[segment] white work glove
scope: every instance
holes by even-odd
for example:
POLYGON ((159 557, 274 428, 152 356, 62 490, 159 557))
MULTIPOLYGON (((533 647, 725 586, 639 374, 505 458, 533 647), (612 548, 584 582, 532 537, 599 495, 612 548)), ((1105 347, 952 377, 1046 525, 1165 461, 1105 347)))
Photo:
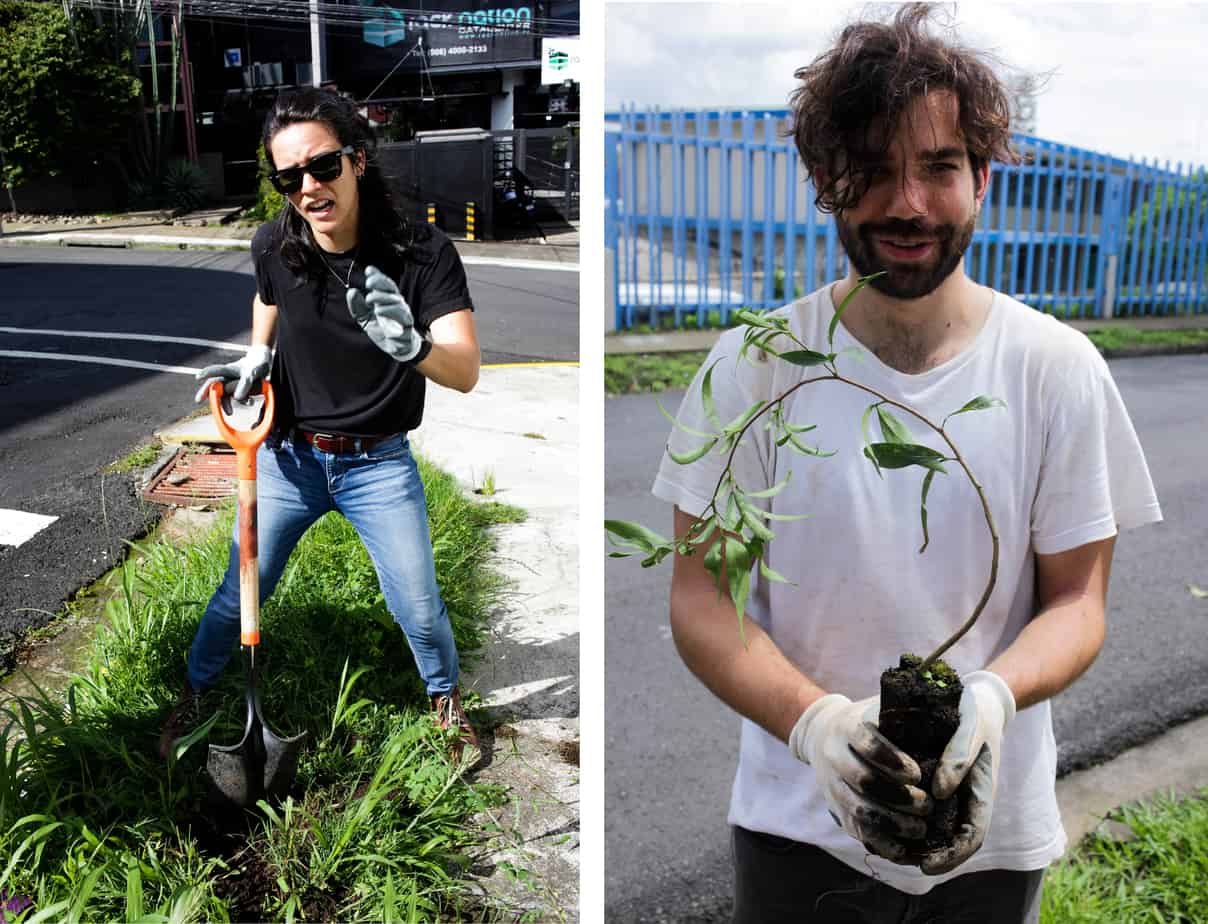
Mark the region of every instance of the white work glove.
POLYGON ((990 825, 999 767, 1002 737, 1006 726, 1016 713, 1015 700, 1007 684, 999 675, 987 670, 973 671, 962 677, 963 691, 959 706, 959 726, 946 747, 933 778, 932 793, 936 799, 948 799, 961 787, 967 791, 967 808, 963 817, 957 818, 957 832, 953 845, 929 853, 920 864, 921 870, 930 876, 950 871, 966 861, 981 847, 990 825))
POLYGON ((412 313, 394 281, 375 267, 367 266, 365 280, 366 294, 356 288, 348 288, 346 292, 347 304, 354 319, 379 348, 399 362, 406 362, 418 355, 423 340, 415 329, 412 313))
POLYGON ((813 768, 819 786, 836 823, 872 853, 897 863, 907 863, 908 842, 926 837, 926 816, 932 810, 932 799, 917 785, 922 778, 918 765, 912 758, 889 742, 878 730, 879 695, 855 702, 840 694, 827 694, 811 705, 796 723, 788 741, 791 754, 813 768))
POLYGON ((195 375, 195 379, 205 379, 194 400, 199 403, 205 401, 210 385, 217 381, 237 381, 233 396, 236 401, 244 401, 248 396, 269 373, 271 366, 273 353, 271 348, 265 345, 257 344, 250 347, 245 356, 233 363, 207 366, 195 375))

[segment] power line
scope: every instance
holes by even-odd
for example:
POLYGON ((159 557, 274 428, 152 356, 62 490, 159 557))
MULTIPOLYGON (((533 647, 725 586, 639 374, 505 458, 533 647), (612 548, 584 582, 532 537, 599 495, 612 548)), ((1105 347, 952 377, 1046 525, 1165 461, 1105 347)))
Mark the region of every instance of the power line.
MULTIPOLYGON (((576 34, 579 28, 579 19, 546 17, 532 17, 512 22, 494 21, 479 22, 460 18, 475 11, 457 13, 413 8, 352 6, 325 0, 320 0, 315 9, 327 25, 362 25, 368 22, 401 22, 405 25, 433 30, 473 29, 483 31, 487 36, 528 35, 540 37, 561 37, 576 34)), ((187 17, 202 20, 264 21, 282 23, 310 23, 312 11, 310 0, 256 0, 252 2, 234 2, 230 0, 186 0, 179 7, 187 17)), ((71 7, 110 12, 130 12, 130 7, 117 0, 71 0, 71 7)), ((176 3, 152 0, 149 5, 152 12, 171 13, 179 9, 176 3)), ((54 0, 21 0, 32 5, 51 5, 54 0)))

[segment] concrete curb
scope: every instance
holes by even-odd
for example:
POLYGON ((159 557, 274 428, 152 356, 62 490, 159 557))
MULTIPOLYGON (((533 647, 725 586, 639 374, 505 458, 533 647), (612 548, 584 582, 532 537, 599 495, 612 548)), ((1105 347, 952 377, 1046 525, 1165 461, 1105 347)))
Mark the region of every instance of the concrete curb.
MULTIPOLYGON (((206 237, 165 233, 126 234, 115 232, 77 231, 24 232, 20 231, 0 235, 0 246, 36 246, 43 245, 109 247, 117 249, 139 247, 246 251, 250 249, 250 237, 206 237)), ((579 272, 578 246, 558 245, 523 245, 525 253, 536 251, 538 255, 528 258, 484 255, 480 251, 484 248, 518 249, 507 242, 490 243, 453 241, 459 252, 472 248, 474 252, 462 254, 463 264, 546 271, 579 272), (575 260, 565 260, 562 251, 573 251, 575 260)))

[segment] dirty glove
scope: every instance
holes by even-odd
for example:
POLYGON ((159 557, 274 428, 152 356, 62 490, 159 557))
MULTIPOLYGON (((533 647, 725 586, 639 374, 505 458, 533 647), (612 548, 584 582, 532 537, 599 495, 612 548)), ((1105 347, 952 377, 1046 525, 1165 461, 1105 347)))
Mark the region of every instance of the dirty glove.
POLYGON ((927 831, 924 816, 930 813, 933 800, 917 786, 922 776, 916 762, 881 735, 876 726, 879 709, 879 695, 855 702, 840 694, 829 694, 814 702, 798 720, 789 738, 790 753, 813 768, 819 785, 835 822, 872 853, 895 862, 906 863, 909 841, 923 838, 927 831))
POLYGON ((207 366, 197 373, 195 379, 205 379, 194 400, 199 403, 205 401, 210 385, 217 381, 237 381, 233 396, 237 401, 244 401, 249 395, 269 373, 272 360, 272 349, 265 345, 257 344, 251 346, 245 356, 233 363, 207 366))
POLYGON ((422 339, 415 330, 413 317, 409 307, 394 281, 375 267, 367 266, 365 280, 366 294, 356 288, 349 288, 345 294, 351 315, 378 347, 399 362, 406 362, 416 357, 422 346, 422 339))
POLYGON ((920 864, 921 870, 930 876, 950 871, 966 861, 980 848, 989 829, 995 793, 1003 733, 1007 724, 1015 716, 1016 706, 1014 697, 1006 683, 998 674, 985 670, 971 672, 961 678, 964 687, 959 705, 959 726, 944 751, 932 782, 932 793, 936 799, 947 799, 963 786, 968 794, 965 816, 957 819, 957 832, 953 845, 930 852, 920 864))

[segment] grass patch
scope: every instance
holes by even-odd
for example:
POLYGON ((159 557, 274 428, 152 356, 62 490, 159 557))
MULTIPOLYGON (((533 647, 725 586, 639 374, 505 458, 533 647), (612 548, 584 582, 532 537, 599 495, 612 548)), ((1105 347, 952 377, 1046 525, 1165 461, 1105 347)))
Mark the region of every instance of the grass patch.
POLYGON ((612 395, 652 392, 686 388, 707 356, 708 351, 687 351, 672 353, 628 354, 606 354, 604 358, 605 392, 612 395))
POLYGON ((1117 921, 1192 922, 1208 920, 1208 893, 1203 886, 1208 879, 1208 788, 1196 798, 1177 800, 1169 796, 1126 807, 1110 816, 1130 828, 1135 838, 1125 842, 1097 834, 1089 835, 1068 858, 1050 867, 1045 879, 1041 916, 1041 924, 1098 924, 1117 921))
POLYGON ((1086 332, 1088 337, 1100 351, 1126 349, 1140 347, 1186 348, 1195 347, 1208 347, 1208 329, 1148 330, 1142 330, 1132 327, 1119 325, 1086 332))
POLYGON ((162 443, 157 439, 150 443, 139 447, 126 456, 112 463, 103 470, 105 474, 120 474, 144 468, 154 463, 163 447, 162 443))
MULTIPOLYGON (((261 691, 265 716, 280 735, 309 731, 294 793, 281 805, 230 819, 210 805, 202 773, 207 751, 202 741, 169 767, 155 754, 159 724, 180 690, 186 652, 206 603, 226 568, 234 513, 229 509, 210 533, 181 548, 162 540, 147 543, 115 573, 118 593, 106 606, 107 622, 62 700, 42 692, 0 707, 0 893, 33 903, 17 920, 376 920, 490 919, 506 915, 467 888, 476 856, 489 836, 472 819, 505 801, 501 789, 473 784, 444 758, 446 743, 427 715, 427 700, 403 635, 387 611, 368 555, 348 522, 332 514, 315 524, 296 549, 273 596, 262 610, 261 691)), ((524 517, 515 507, 474 502, 461 493, 452 477, 419 460, 426 487, 436 567, 463 663, 483 643, 487 613, 504 589, 505 580, 482 565, 495 545, 487 526, 524 517)), ((210 741, 234 744, 242 735, 243 679, 237 656, 206 704, 218 716, 210 741)))

